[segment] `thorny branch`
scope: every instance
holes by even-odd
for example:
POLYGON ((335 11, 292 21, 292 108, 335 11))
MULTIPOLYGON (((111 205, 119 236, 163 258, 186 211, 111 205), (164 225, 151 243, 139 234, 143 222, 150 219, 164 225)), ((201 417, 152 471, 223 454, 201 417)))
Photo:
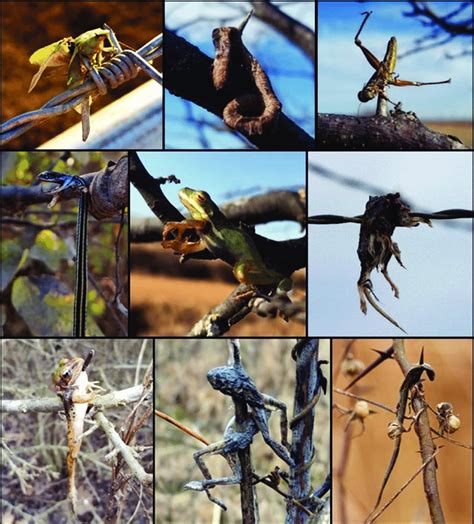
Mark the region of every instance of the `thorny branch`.
MULTIPOLYGON (((444 524, 445 520, 441 504, 437 483, 435 462, 429 460, 435 451, 436 447, 432 439, 428 415, 425 406, 424 397, 415 394, 412 400, 412 406, 415 413, 420 413, 415 424, 415 429, 419 439, 422 462, 430 461, 423 470, 423 483, 431 517, 433 524, 444 524)), ((394 349, 394 357, 406 377, 411 367, 406 355, 403 339, 394 339, 393 345, 394 349)))

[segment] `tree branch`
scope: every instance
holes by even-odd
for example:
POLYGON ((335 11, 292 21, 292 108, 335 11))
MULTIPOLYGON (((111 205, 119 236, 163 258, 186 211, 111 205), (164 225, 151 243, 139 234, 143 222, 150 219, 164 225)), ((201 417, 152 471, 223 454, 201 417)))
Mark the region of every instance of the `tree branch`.
MULTIPOLYGON (((12 413, 25 414, 31 412, 37 413, 58 412, 64 410, 63 402, 58 397, 49 397, 51 398, 35 399, 12 400, 8 399, 0 401, 0 412, 5 413, 12 413)), ((105 395, 97 396, 91 404, 99 409, 106 409, 123 406, 132 403, 136 402, 140 399, 144 392, 144 385, 139 385, 129 388, 109 393, 105 395)))
POLYGON ((268 0, 250 1, 254 11, 254 15, 273 27, 303 51, 308 58, 314 63, 315 59, 315 44, 316 40, 314 32, 306 26, 283 12, 268 0))
MULTIPOLYGON (((432 438, 428 415, 424 399, 418 395, 414 395, 412 402, 413 409, 415 413, 419 413, 415 427, 419 440, 422 460, 426 465, 423 470, 423 480, 425 493, 430 512, 431 518, 433 524, 444 524, 445 520, 441 504, 436 475, 436 462, 431 460, 436 448, 432 438)), ((394 349, 394 358, 397 362, 402 370, 405 376, 411 367, 405 352, 404 341, 401 339, 394 339, 393 345, 394 349)))
MULTIPOLYGON (((212 82, 211 74, 213 60, 187 41, 170 31, 165 31, 165 35, 167 51, 165 86, 169 92, 184 99, 189 100, 221 118, 225 107, 229 101, 224 93, 217 91, 212 82)), ((258 148, 269 150, 314 150, 316 145, 315 139, 313 138, 283 113, 281 113, 277 124, 271 133, 247 136, 246 138, 258 148)))
POLYGON ((388 117, 373 116, 369 117, 361 117, 333 114, 318 114, 317 126, 318 138, 318 149, 327 151, 338 150, 359 151, 382 150, 387 151, 402 150, 406 151, 417 150, 450 150, 469 149, 455 136, 441 134, 429 129, 413 113, 396 113, 392 116, 388 117))

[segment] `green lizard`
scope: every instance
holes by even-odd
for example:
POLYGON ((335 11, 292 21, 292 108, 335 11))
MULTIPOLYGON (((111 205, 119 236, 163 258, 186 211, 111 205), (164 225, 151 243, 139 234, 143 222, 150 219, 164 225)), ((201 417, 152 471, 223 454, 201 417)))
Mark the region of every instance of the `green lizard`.
POLYGON ((89 404, 94 400, 95 396, 93 389, 102 389, 94 383, 89 382, 86 369, 94 354, 93 349, 85 359, 79 357, 71 358, 64 358, 60 360, 57 367, 52 374, 52 380, 55 391, 62 399, 65 411, 67 424, 67 472, 68 476, 67 489, 67 495, 73 515, 77 517, 77 494, 75 482, 75 475, 76 461, 81 445, 85 417, 89 404))
POLYGON ((291 279, 267 266, 263 260, 252 237, 244 226, 237 226, 228 219, 213 201, 207 192, 188 188, 184 188, 179 191, 179 197, 181 201, 191 214, 193 220, 186 220, 182 222, 169 222, 165 224, 162 244, 164 248, 170 248, 181 254, 193 253, 207 249, 213 254, 233 266, 233 274, 240 283, 247 284, 254 286, 266 286, 276 290, 276 294, 284 294, 292 289, 291 279))

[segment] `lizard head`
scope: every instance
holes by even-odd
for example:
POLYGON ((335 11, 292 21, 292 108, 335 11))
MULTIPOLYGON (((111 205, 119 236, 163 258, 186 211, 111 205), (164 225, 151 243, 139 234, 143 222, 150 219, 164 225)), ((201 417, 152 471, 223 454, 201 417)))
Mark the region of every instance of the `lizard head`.
POLYGON ((73 358, 64 358, 59 361, 58 365, 52 374, 52 380, 54 388, 57 393, 62 391, 65 388, 73 384, 77 379, 80 373, 82 372, 84 364, 84 359, 79 357, 73 358))

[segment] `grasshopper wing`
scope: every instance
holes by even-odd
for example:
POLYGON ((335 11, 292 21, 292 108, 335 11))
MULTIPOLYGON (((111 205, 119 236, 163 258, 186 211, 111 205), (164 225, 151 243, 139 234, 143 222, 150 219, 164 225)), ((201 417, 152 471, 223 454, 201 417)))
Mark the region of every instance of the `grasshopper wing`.
POLYGON ((67 65, 71 57, 70 49, 69 45, 73 40, 70 36, 59 41, 55 42, 37 50, 30 56, 29 60, 31 64, 37 65, 41 66, 32 78, 28 92, 31 92, 34 88, 47 67, 55 67, 67 65))

